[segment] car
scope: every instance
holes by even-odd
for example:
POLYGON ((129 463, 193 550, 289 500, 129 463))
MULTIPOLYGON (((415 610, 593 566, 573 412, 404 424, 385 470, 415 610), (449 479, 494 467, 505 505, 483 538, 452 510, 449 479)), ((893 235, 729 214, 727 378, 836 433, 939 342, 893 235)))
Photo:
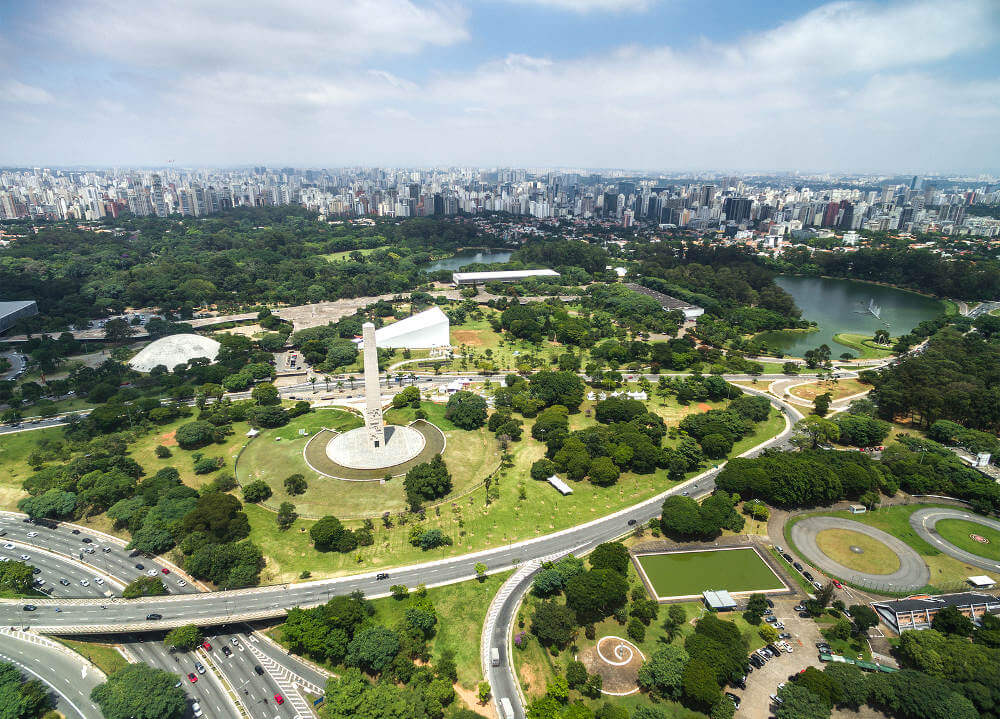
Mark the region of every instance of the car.
POLYGON ((200 703, 194 702, 191 707, 194 717, 200 717, 204 714, 201 708, 200 703))
POLYGON ((781 622, 779 621, 773 625, 774 628, 779 631, 785 629, 785 625, 781 622))
POLYGON ((232 655, 232 651, 230 650, 228 646, 222 646, 222 651, 224 655, 228 657, 232 655))
POLYGON ((782 554, 782 556, 786 561, 790 563, 794 561, 792 556, 787 553, 782 554))
POLYGON ((637 520, 633 519, 629 519, 627 523, 627 526, 633 526, 637 524, 637 520))
POLYGON ((90 537, 85 537, 81 539, 81 543, 89 544, 93 542, 93 541, 90 537))
POLYGON ((793 636, 789 633, 787 632, 783 632, 779 634, 779 638, 785 640, 793 638, 791 637, 793 636))
POLYGON ((689 492, 687 491, 683 491, 682 494, 682 496, 689 496, 689 492))
POLYGON ((144 565, 140 563, 137 563, 134 565, 136 569, 141 571, 145 569, 144 565))
POLYGON ((767 649, 772 652, 776 656, 778 656, 782 653, 781 650, 776 647, 774 643, 772 643, 767 645, 767 649))
POLYGON ((146 620, 153 621, 162 620, 162 615, 158 613, 150 613, 146 615, 146 620))
POLYGON ((725 695, 727 697, 732 701, 736 709, 739 709, 741 701, 740 697, 730 692, 726 692, 725 695))
POLYGON ((254 671, 257 675, 262 676, 264 675, 264 671, 262 667, 258 664, 253 666, 254 671))
POLYGON ((80 585, 86 587, 90 585, 89 581, 85 579, 81 579, 83 580, 80 580, 80 585))
POLYGON ((187 586, 187 583, 183 580, 178 580, 177 584, 179 585, 177 586, 183 587, 187 586))
POLYGON ((794 611, 798 612, 805 611, 806 607, 802 604, 801 604, 794 606, 794 611))
POLYGON ((808 571, 803 571, 805 572, 802 572, 804 578, 811 582, 815 580, 812 574, 808 571))
POLYGON ((112 548, 110 547, 103 547, 102 550, 103 553, 110 553, 112 550, 112 548))
POLYGON ((777 695, 771 694, 773 695, 769 695, 769 698, 773 704, 779 704, 777 705, 783 704, 783 700, 779 697, 777 695))
POLYGON ((243 646, 236 637, 231 638, 231 643, 240 651, 244 651, 244 647, 243 646))
POLYGON ((33 538, 38 536, 40 534, 36 531, 30 531, 32 532, 28 532, 26 536, 30 538, 33 538))
POLYGON ((203 641, 201 645, 206 651, 211 651, 212 649, 212 645, 207 641, 203 641))
POLYGON ((817 581, 813 581, 812 583, 815 589, 819 591, 823 589, 823 585, 821 584, 817 581))
POLYGON ((166 575, 169 574, 170 574, 170 570, 167 568, 161 568, 161 572, 166 575))
POLYGON ((746 690, 746 676, 741 677, 743 678, 738 678, 733 680, 732 684, 738 688, 746 690))
POLYGON ((281 705, 284 703, 284 699, 282 695, 278 693, 274 694, 274 700, 277 705, 281 705))
POLYGON ((71 533, 75 535, 79 535, 80 534, 80 530, 78 529, 73 529, 72 528, 71 533))
POLYGON ((195 683, 198 681, 198 677, 192 672, 189 672, 187 676, 189 680, 191 683, 195 683))
POLYGON ((22 606, 23 611, 34 611, 38 608, 34 605, 28 604, 22 606))
POLYGON ((16 548, 16 544, 9 542, 3 545, 4 549, 11 550, 16 548))
POLYGON ((798 562, 794 562, 793 565, 794 568, 799 571, 803 571, 803 566, 798 562))
POLYGON ((783 553, 784 551, 782 547, 777 545, 775 545, 774 548, 778 553, 783 553))
POLYGON ((147 576, 153 577, 157 576, 157 573, 155 569, 151 569, 146 571, 147 576))
POLYGON ((793 647, 786 643, 783 646, 784 651, 787 653, 793 653, 793 647))
POLYGON ((33 574, 35 575, 40 574, 42 570, 40 568, 36 567, 34 567, 32 571, 33 574))
POLYGON ((773 601, 769 599, 765 599, 768 608, 773 609, 774 607, 774 603, 773 601))
POLYGON ((89 547, 82 550, 87 554, 93 554, 95 553, 95 549, 89 547))
POLYGON ((59 582, 62 586, 70 586, 70 582, 66 579, 65 578, 61 578, 60 577, 59 582))
POLYGON ((849 610, 845 609, 843 611, 844 616, 848 618, 852 618, 852 615, 849 610))
POLYGON ((389 578, 389 574, 385 572, 382 572, 377 574, 376 579, 380 581, 385 580, 389 578))
POLYGON ((798 613, 798 617, 805 619, 811 619, 812 615, 805 611, 803 611, 798 613))
POLYGON ((764 666, 764 662, 760 656, 756 654, 751 655, 750 660, 751 664, 756 667, 760 668, 764 666))
POLYGON ((778 621, 776 617, 772 615, 764 617, 765 622, 772 624, 776 623, 778 621))
POLYGON ((829 644, 825 642, 815 642, 815 647, 822 650, 831 648, 829 644))
POLYGON ((104 580, 103 579, 99 577, 95 577, 94 579, 94 583, 100 586, 104 584, 104 580))
POLYGON ((204 674, 205 672, 205 668, 203 664, 199 662, 195 662, 195 667, 198 673, 200 674, 204 674))
POLYGON ((773 609, 771 608, 765 608, 765 609, 762 613, 763 616, 768 616, 773 615, 773 609))
POLYGON ((839 589, 843 589, 843 585, 837 580, 836 579, 832 580, 832 582, 835 587, 839 589))

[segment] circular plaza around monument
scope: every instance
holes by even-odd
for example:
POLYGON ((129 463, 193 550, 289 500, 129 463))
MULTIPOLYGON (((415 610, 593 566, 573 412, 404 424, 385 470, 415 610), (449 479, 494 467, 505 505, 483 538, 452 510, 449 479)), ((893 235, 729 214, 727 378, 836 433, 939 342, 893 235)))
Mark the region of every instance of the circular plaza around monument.
POLYGON ((925 587, 930 581, 930 571, 919 554, 901 540, 873 527, 847 519, 825 516, 813 516, 800 519, 791 527, 790 538, 799 551, 813 564, 828 574, 858 585, 875 585, 896 591, 910 591, 925 587), (865 564, 873 555, 881 558, 874 566, 865 564))
POLYGON ((341 433, 328 429, 320 430, 308 441, 303 450, 303 458, 310 469, 319 474, 335 479, 351 481, 381 481, 387 476, 401 476, 418 464, 430 461, 434 456, 444 452, 446 441, 443 432, 433 424, 424 420, 416 420, 408 425, 386 425, 386 442, 381 452, 367 445, 367 435, 364 427, 341 433))
POLYGON ((1000 573, 1000 564, 993 540, 997 539, 1000 532, 1000 521, 973 514, 964 509, 936 507, 917 510, 910 515, 910 525, 917 534, 935 548, 957 560, 978 567, 1000 573))
POLYGON ((372 448, 367 429, 362 427, 338 434, 326 444, 326 454, 332 462, 351 469, 382 469, 403 464, 418 456, 426 444, 426 439, 420 431, 411 427, 396 425, 386 425, 384 429, 385 442, 381 446, 372 448))

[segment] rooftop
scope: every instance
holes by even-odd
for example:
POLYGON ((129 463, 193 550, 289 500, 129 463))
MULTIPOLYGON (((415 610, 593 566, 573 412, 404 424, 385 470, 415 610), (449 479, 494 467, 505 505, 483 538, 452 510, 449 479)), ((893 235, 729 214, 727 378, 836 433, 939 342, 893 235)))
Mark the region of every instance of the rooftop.
POLYGON ((560 277, 559 273, 550 269, 534 269, 529 270, 486 271, 480 272, 454 272, 452 278, 454 283, 476 281, 505 280, 509 280, 533 277, 560 277))

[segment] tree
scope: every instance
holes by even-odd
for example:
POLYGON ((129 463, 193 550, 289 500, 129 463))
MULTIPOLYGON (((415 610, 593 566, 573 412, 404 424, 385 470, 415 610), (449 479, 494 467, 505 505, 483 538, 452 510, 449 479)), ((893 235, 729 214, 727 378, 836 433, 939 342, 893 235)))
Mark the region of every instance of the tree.
POLYGON ((252 400, 259 406, 272 405, 278 405, 281 401, 278 390, 274 384, 265 382, 259 384, 254 387, 251 393, 252 400))
POLYGON ((487 416, 487 405, 485 399, 474 393, 463 390, 454 393, 449 399, 446 405, 445 418, 451 421, 456 426, 462 429, 469 430, 477 429, 485 424, 487 416))
POLYGON ((250 535, 249 521, 246 514, 242 512, 242 504, 232 495, 220 492, 199 495, 195 507, 180 520, 179 530, 182 535, 204 533, 210 541, 221 543, 234 542, 250 535))
POLYGON ((287 493, 291 496, 301 495, 307 490, 308 486, 305 477, 301 474, 297 473, 291 475, 284 480, 283 484, 287 493))
POLYGON ((767 643, 775 642, 778 638, 778 631, 769 624, 764 623, 758 629, 758 633, 763 640, 767 643))
POLYGON ((165 645, 185 650, 191 650, 198 646, 203 640, 203 636, 199 627, 193 624, 189 624, 171 630, 166 636, 164 640, 165 645))
POLYGON ((815 449, 822 445, 837 441, 840 437, 839 428, 835 422, 813 415, 804 418, 796 423, 791 443, 798 447, 815 449))
POLYGON ((722 434, 714 433, 702 437, 700 444, 704 453, 708 458, 715 459, 721 459, 728 455, 732 448, 733 444, 732 440, 722 434))
POLYGON ((623 576, 627 573, 629 564, 629 552, 621 542, 606 542, 597 546, 590 555, 589 562, 592 569, 610 569, 623 576))
POLYGON ((419 408, 420 396, 420 389, 414 385, 410 385, 393 396, 392 403, 392 407, 399 409, 415 403, 419 408))
POLYGON ((345 662, 350 665, 357 666, 364 670, 374 674, 380 673, 386 669, 400 650, 400 639, 397 633, 380 625, 369 625, 356 632, 348 647, 348 652, 345 662))
POLYGON ((828 412, 833 399, 831 392, 825 392, 814 398, 814 403, 813 414, 823 418, 828 412))
POLYGON ((122 596, 127 599, 149 596, 163 595, 168 592, 159 577, 141 576, 127 585, 123 591, 122 596))
POLYGON ((18 667, 8 662, 0 662, 0 715, 6 719, 35 719, 45 714, 52 706, 52 700, 46 686, 36 679, 27 680, 21 673, 18 667))
POLYGON ((539 602, 531 618, 531 631, 544 646, 564 647, 569 642, 577 628, 576 617, 572 609, 564 605, 551 601, 539 602))
POLYGON ((90 694, 91 698, 100 708, 105 719, 179 719, 187 709, 187 698, 183 689, 177 686, 177 674, 153 668, 145 664, 136 663, 127 665, 109 676, 107 681, 95 687, 90 694))
POLYGON ((591 483, 597 486, 604 487, 611 486, 619 479, 621 472, 619 468, 610 457, 597 457, 590 463, 589 472, 589 476, 591 483))
POLYGON ((33 519, 62 518, 71 515, 77 507, 77 495, 71 492, 53 488, 40 495, 32 497, 26 497, 18 502, 18 508, 33 519))
POLYGON ((406 474, 404 480, 404 486, 408 502, 413 509, 419 508, 423 501, 436 499, 445 496, 451 491, 452 485, 451 476, 441 455, 435 455, 430 462, 418 464, 410 469, 406 474))
POLYGON ((566 673, 566 679, 570 688, 578 688, 586 682, 589 676, 586 668, 584 664, 577 660, 572 660, 567 664, 566 673))
POLYGON ((481 681, 478 686, 477 693, 477 697, 481 705, 484 705, 488 702, 491 695, 491 688, 489 683, 485 681, 481 681))
POLYGON ((636 642, 642 642, 645 637, 645 626, 639 618, 635 616, 631 616, 627 623, 627 634, 630 639, 636 642))
POLYGON ((692 658, 684 668, 682 679, 682 694, 686 705, 701 710, 709 710, 721 697, 715 666, 700 658, 692 658))
POLYGON ((336 548, 346 531, 341 522, 334 516, 328 515, 323 517, 319 520, 310 528, 309 533, 315 547, 319 551, 330 551, 336 548))
POLYGON ((484 581, 486 577, 487 566, 481 562, 477 562, 474 567, 478 581, 484 581))
POLYGON ((849 609, 854 625, 858 634, 864 637, 867 633, 868 629, 876 627, 880 621, 875 611, 866 605, 856 605, 849 606, 849 609))
POLYGON ((543 458, 536 461, 531 465, 530 472, 532 479, 539 481, 544 481, 555 474, 557 470, 555 463, 548 459, 543 458))
POLYGON ((272 496, 272 491, 269 485, 263 480, 256 480, 249 483, 243 487, 244 500, 249 503, 257 503, 265 501, 272 496))
POLYGON ((113 343, 119 343, 128 341, 138 331, 133 327, 123 318, 116 318, 107 321, 104 326, 104 339, 113 343))
POLYGON ((778 719, 829 719, 832 707, 822 699, 797 682, 790 682, 778 691, 778 696, 783 701, 774 712, 778 719))
POLYGON ((289 502, 282 502, 279 507, 276 517, 276 523, 280 530, 284 531, 291 527, 294 523, 298 516, 295 510, 295 506, 289 502))
POLYGON ((608 616, 625 603, 628 587, 624 577, 617 572, 607 569, 593 569, 578 574, 570 579, 565 588, 566 605, 575 611, 579 625, 590 624, 608 616))
POLYGON ((690 658, 687 652, 681 647, 674 645, 668 645, 657 649, 641 666, 638 673, 638 682, 640 686, 649 691, 657 693, 665 698, 678 699, 680 694, 684 673, 684 669, 690 658))
POLYGON ((199 420, 179 426, 175 433, 175 438, 181 448, 188 450, 197 449, 206 446, 215 440, 215 427, 210 422, 199 420))
POLYGON ((33 574, 34 568, 20 561, 5 561, 0 566, 0 588, 15 592, 22 593, 28 592, 31 588, 33 583, 33 574))
POLYGON ((974 628, 972 621, 961 613, 955 606, 945 606, 938 610, 931 623, 931 628, 945 634, 951 634, 966 637, 972 636, 974 628))

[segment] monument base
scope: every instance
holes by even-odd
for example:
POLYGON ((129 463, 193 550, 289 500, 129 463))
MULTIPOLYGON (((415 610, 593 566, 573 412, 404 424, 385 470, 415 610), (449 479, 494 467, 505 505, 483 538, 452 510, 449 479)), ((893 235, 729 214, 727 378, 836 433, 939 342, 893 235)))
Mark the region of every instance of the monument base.
POLYGON ((426 440, 420 432, 408 426, 394 425, 385 425, 385 445, 376 449, 371 446, 366 428, 362 427, 339 434, 326 445, 326 454, 331 460, 345 467, 356 469, 375 469, 392 467, 403 463, 416 457, 424 448, 426 440))

